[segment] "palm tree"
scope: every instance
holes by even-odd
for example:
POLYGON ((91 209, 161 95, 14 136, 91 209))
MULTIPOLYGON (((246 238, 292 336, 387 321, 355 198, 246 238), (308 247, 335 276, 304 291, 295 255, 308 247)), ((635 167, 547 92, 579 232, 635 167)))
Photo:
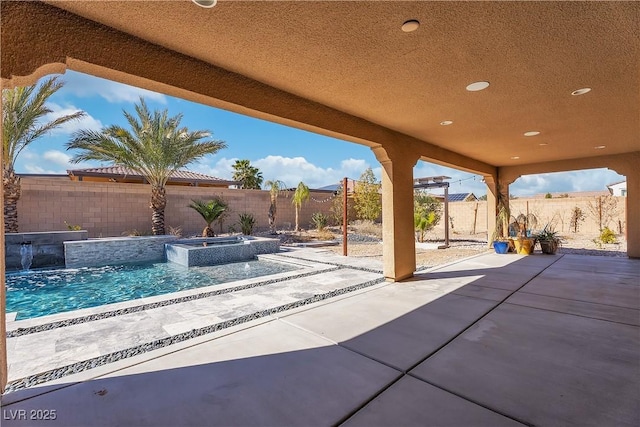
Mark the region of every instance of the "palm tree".
POLYGON ((135 105, 137 117, 125 111, 123 113, 131 129, 131 132, 117 125, 106 127, 99 132, 88 130, 82 130, 75 133, 72 139, 67 145, 67 149, 78 149, 82 151, 72 158, 72 162, 91 161, 112 162, 117 165, 127 167, 143 176, 151 186, 152 232, 156 235, 165 234, 164 210, 166 205, 166 182, 175 171, 209 154, 215 153, 226 146, 225 142, 205 138, 210 137, 210 132, 206 130, 191 131, 185 127, 180 127, 182 113, 170 118, 167 110, 150 112, 143 98, 140 98, 140 103, 135 105))
POLYGON ((302 182, 300 182, 297 187, 294 193, 292 202, 295 206, 295 232, 299 231, 299 210, 303 202, 309 200, 310 196, 310 191, 308 187, 302 182))
POLYGON ((260 189, 263 181, 262 173, 257 168, 250 165, 250 161, 245 159, 246 160, 236 160, 232 168, 236 171, 233 174, 233 180, 242 182, 240 189, 260 189))
POLYGON ((6 89, 2 91, 3 166, 4 218, 5 232, 18 232, 17 203, 21 195, 21 188, 20 179, 15 173, 14 167, 17 157, 28 145, 57 127, 69 121, 82 118, 86 114, 81 111, 59 117, 46 123, 42 123, 43 116, 53 112, 45 104, 52 95, 64 86, 64 82, 58 80, 58 76, 47 79, 38 86, 17 87, 13 89, 6 89))
POLYGON ((285 182, 278 180, 269 180, 265 182, 265 187, 269 188, 270 196, 270 205, 268 213, 269 223, 270 230, 271 234, 277 234, 276 227, 277 203, 277 199, 279 192, 285 188, 285 182))
POLYGON ((209 201, 197 200, 193 200, 189 207, 197 211, 203 218, 207 224, 202 233, 202 237, 213 237, 216 235, 210 225, 223 214, 228 207, 226 203, 219 199, 214 199, 209 201))

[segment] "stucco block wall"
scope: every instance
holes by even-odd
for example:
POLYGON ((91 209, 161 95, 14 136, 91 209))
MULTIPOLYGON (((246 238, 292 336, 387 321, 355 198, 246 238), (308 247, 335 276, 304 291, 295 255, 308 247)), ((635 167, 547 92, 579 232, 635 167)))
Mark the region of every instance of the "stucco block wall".
MULTIPOLYGON (((143 233, 151 233, 151 211, 149 207, 150 189, 149 185, 103 182, 65 181, 57 179, 37 178, 22 178, 22 195, 18 203, 19 230, 25 232, 66 230, 65 220, 69 225, 78 225, 87 230, 90 237, 111 237, 120 236, 134 230, 143 233)), ((215 196, 221 196, 230 204, 229 216, 223 223, 223 232, 227 232, 230 226, 236 224, 235 229, 239 232, 238 217, 240 213, 251 213, 256 221, 256 229, 268 229, 269 192, 258 190, 223 189, 208 187, 167 186, 167 206, 165 210, 165 226, 181 227, 183 235, 200 234, 205 225, 200 215, 188 206, 193 199, 209 199, 215 196)), ((330 198, 330 193, 312 193, 312 199, 302 205, 300 213, 300 227, 309 228, 312 214, 318 212, 330 215, 331 202, 317 202, 330 198)), ((277 225, 279 229, 293 229, 295 222, 295 211, 291 201, 292 192, 283 192, 278 199, 277 225)), ((214 230, 219 233, 219 226, 214 224, 214 230)))
MULTIPOLYGON (((512 216, 529 213, 535 215, 538 220, 538 229, 542 228, 549 223, 553 225, 557 231, 568 236, 574 234, 570 226, 571 218, 574 207, 579 207, 585 216, 584 221, 580 222, 578 234, 596 237, 599 233, 599 225, 591 213, 588 204, 595 205, 596 197, 578 197, 580 198, 528 199, 518 199, 510 200, 510 207, 512 216)), ((476 202, 454 202, 449 204, 449 215, 453 220, 453 231, 463 234, 469 234, 473 232, 474 212, 477 206, 476 234, 487 232, 487 208, 486 201, 478 201, 476 202)), ((626 207, 626 197, 614 197, 617 204, 615 214, 604 225, 619 234, 621 226, 623 233, 626 229, 625 217, 626 207)))

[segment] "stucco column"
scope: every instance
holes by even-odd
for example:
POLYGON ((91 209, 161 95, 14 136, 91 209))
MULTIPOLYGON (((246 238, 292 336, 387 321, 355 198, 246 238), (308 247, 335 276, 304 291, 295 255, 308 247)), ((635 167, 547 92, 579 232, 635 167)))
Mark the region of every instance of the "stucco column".
POLYGON ((627 255, 631 258, 640 258, 640 170, 637 168, 627 175, 626 215, 627 233, 627 255))
MULTIPOLYGON (((4 392, 7 381, 8 368, 7 357, 6 332, 6 310, 5 287, 5 256, 4 233, 4 226, 0 226, 0 249, 0 393, 4 392)), ((2 162, 3 157, 2 150, 3 144, 0 144, 0 162, 2 162)), ((0 192, 0 204, 4 205, 3 192, 0 192)), ((2 104, 0 101, 0 118, 2 115, 2 104)), ((2 123, 0 120, 0 135, 2 132, 2 123)), ((0 81, 0 90, 4 89, 2 84, 0 81)))
POLYGON ((405 147, 379 147, 371 149, 382 166, 382 207, 384 275, 387 280, 398 281, 412 277, 416 269, 413 194, 413 169, 419 157, 417 153, 405 147))
POLYGON ((629 258, 640 258, 640 152, 635 152, 627 155, 615 162, 611 162, 610 169, 614 169, 618 173, 626 176, 627 185, 626 204, 626 226, 627 254, 629 258))

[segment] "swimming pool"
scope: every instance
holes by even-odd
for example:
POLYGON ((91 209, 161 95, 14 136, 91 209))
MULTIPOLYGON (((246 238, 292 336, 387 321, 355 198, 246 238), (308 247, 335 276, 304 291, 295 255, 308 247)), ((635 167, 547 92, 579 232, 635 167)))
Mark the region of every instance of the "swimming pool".
POLYGON ((125 301, 240 280, 296 270, 299 266, 276 263, 265 261, 251 260, 251 261, 204 267, 194 267, 188 268, 172 263, 136 264, 65 269, 38 270, 6 274, 6 309, 8 313, 17 312, 16 320, 24 319, 125 301))

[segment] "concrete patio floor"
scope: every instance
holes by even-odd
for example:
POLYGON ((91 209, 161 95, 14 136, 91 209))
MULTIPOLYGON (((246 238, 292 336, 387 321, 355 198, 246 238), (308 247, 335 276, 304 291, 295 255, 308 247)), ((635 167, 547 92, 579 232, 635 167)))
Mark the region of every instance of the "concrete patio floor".
MULTIPOLYGON (((3 396, 2 426, 46 425, 75 426, 111 425, 132 426, 313 426, 345 424, 351 426, 510 426, 523 425, 640 426, 640 261, 619 258, 574 256, 525 256, 486 254, 422 273, 403 283, 385 283, 225 329, 3 396)), ((322 252, 314 251, 311 256, 322 259, 322 252)))

